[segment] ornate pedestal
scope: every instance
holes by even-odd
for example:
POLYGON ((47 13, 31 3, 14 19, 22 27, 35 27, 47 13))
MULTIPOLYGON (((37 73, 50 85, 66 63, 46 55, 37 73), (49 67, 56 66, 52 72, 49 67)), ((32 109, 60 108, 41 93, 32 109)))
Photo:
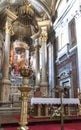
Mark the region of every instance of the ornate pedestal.
POLYGON ((31 74, 32 70, 29 68, 25 69, 27 68, 23 68, 22 70, 21 68, 21 74, 23 77, 23 86, 18 88, 19 89, 21 93, 21 97, 22 101, 21 109, 20 122, 19 121, 20 128, 19 126, 18 130, 28 130, 28 126, 25 126, 28 124, 27 117, 27 107, 28 99, 28 95, 31 90, 31 89, 32 88, 27 85, 28 81, 28 79, 27 79, 31 74))
POLYGON ((28 127, 26 125, 28 124, 27 119, 27 105, 28 93, 30 92, 31 88, 29 87, 21 87, 17 88, 21 91, 21 95, 22 103, 21 110, 20 123, 19 121, 20 127, 19 126, 18 130, 21 130, 22 127, 26 129, 24 130, 28 130, 28 127))
POLYGON ((9 103, 9 99, 10 87, 11 84, 9 80, 7 79, 2 79, 0 86, 1 84, 1 91, 0 89, 1 92, 0 99, 2 103, 9 103))

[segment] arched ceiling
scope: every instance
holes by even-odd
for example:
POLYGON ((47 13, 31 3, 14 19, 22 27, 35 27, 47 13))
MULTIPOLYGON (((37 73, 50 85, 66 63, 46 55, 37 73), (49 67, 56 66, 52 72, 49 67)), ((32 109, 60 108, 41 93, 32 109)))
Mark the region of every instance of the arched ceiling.
POLYGON ((51 20, 52 23, 52 16, 54 12, 54 8, 57 0, 0 0, 0 10, 4 9, 6 7, 11 6, 15 9, 19 7, 19 6, 23 4, 23 2, 28 3, 29 2, 32 6, 38 15, 40 16, 39 19, 40 21, 40 17, 42 19, 46 19, 47 18, 51 20))
POLYGON ((14 13, 13 14, 17 16, 17 18, 13 22, 12 27, 13 25, 13 31, 16 33, 11 37, 14 39, 18 38, 18 35, 22 36, 23 38, 24 39, 28 41, 28 38, 30 42, 31 41, 30 39, 33 35, 37 36, 34 34, 39 34, 40 28, 39 30, 39 25, 38 23, 43 21, 48 20, 50 21, 50 25, 52 25, 54 21, 53 19, 54 17, 55 5, 57 1, 58 0, 0 0, 0 26, 1 24, 0 28, 2 28, 3 20, 4 22, 5 13, 3 13, 5 9, 7 9, 14 13), (31 32, 32 29, 32 34, 31 32), (23 36, 22 34, 23 31, 23 36), (23 26, 24 24, 24 28, 23 26))

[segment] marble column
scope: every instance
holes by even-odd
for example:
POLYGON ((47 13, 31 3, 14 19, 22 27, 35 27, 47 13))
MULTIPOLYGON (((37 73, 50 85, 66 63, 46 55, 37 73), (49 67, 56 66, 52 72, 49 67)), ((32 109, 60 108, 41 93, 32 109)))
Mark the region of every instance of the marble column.
POLYGON ((32 70, 35 72, 35 51, 32 51, 31 54, 30 62, 32 70))
MULTIPOLYGON (((42 79, 41 79, 42 81, 41 81, 41 92, 43 97, 44 96, 47 97, 48 96, 48 82, 47 82, 47 46, 46 46, 46 42, 47 42, 47 31, 45 30, 43 31, 43 33, 42 33, 42 77, 41 77, 42 79)), ((45 29, 45 28, 44 28, 45 29)))
POLYGON ((9 57, 10 53, 10 40, 11 26, 9 22, 10 21, 6 21, 5 26, 5 37, 4 50, 4 59, 3 68, 3 72, 2 76, 3 76, 2 80, 1 91, 1 101, 4 102, 8 102, 9 100, 10 86, 9 73, 9 59, 10 55, 9 57))
POLYGON ((39 53, 40 45, 38 43, 34 46, 35 48, 35 69, 36 67, 35 72, 35 77, 36 75, 35 82, 35 88, 38 88, 40 85, 40 58, 39 53))
POLYGON ((28 68, 29 64, 29 47, 27 47, 25 54, 26 54, 26 58, 25 56, 26 61, 26 65, 28 68))

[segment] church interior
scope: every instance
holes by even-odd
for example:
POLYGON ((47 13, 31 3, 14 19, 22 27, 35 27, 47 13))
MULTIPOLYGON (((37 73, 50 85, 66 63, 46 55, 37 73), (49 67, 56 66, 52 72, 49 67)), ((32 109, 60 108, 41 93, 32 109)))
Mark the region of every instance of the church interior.
POLYGON ((52 130, 81 130, 81 70, 81 35, 80 37, 81 31, 80 27, 81 21, 81 0, 0 0, 0 130, 45 130, 47 129, 52 130))

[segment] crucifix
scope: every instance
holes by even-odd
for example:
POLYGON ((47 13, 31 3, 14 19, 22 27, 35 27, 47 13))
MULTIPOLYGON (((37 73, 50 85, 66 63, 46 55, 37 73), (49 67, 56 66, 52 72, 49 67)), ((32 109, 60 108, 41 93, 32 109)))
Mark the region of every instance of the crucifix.
MULTIPOLYGON (((64 117, 63 110, 64 106, 63 105, 63 96, 66 88, 67 90, 71 88, 72 87, 66 86, 68 87, 62 86, 57 86, 56 88, 56 92, 57 90, 60 94, 60 99, 61 109, 61 113, 60 111, 61 115, 61 130, 64 130, 64 120, 63 115, 64 117)), ((67 94, 66 92, 65 94, 67 94)))
POLYGON ((60 97, 61 109, 61 130, 64 130, 64 125, 63 112, 63 100, 62 102, 63 99, 64 87, 59 87, 58 89, 60 93, 60 97))

